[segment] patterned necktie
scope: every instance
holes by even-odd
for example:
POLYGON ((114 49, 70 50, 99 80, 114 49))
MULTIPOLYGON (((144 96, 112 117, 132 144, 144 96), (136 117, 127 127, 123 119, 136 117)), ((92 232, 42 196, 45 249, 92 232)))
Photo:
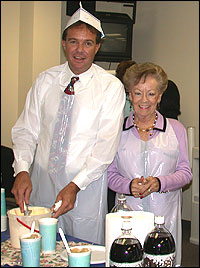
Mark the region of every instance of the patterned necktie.
POLYGON ((79 77, 72 77, 70 82, 66 88, 64 92, 69 95, 74 95, 74 83, 79 80, 79 77))
POLYGON ((66 159, 68 143, 68 139, 70 131, 71 117, 74 99, 74 83, 79 80, 79 77, 72 77, 70 82, 64 91, 62 96, 60 102, 53 134, 51 147, 50 150, 48 167, 48 171, 51 177, 54 182, 57 189, 63 188, 59 183, 59 179, 66 175, 65 174, 66 159))

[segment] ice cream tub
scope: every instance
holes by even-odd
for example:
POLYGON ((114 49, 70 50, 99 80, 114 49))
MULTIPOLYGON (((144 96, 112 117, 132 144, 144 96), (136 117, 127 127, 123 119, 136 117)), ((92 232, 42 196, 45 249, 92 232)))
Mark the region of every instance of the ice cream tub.
POLYGON ((29 209, 32 210, 31 215, 29 216, 24 216, 24 213, 21 213, 20 208, 15 208, 7 211, 7 212, 9 223, 10 236, 11 244, 14 248, 20 248, 20 241, 19 237, 24 234, 27 234, 28 230, 32 229, 31 228, 32 222, 35 221, 35 231, 39 233, 39 225, 38 220, 42 218, 51 217, 52 213, 53 212, 49 209, 51 208, 39 207, 29 206, 29 209))

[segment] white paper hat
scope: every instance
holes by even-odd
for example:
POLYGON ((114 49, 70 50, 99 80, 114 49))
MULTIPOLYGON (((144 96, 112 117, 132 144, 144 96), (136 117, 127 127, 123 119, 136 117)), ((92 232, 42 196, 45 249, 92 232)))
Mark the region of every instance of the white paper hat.
POLYGON ((78 21, 82 21, 92 26, 96 29, 101 33, 101 38, 103 38, 105 36, 103 31, 101 27, 101 23, 99 19, 98 19, 83 8, 82 7, 81 2, 79 3, 80 7, 71 17, 68 22, 64 30, 68 28, 70 26, 78 21))

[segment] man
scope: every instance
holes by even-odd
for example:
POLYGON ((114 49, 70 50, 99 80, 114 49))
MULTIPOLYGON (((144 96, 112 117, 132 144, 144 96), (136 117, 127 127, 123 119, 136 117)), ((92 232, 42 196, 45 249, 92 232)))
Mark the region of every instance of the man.
POLYGON ((99 21, 81 7, 73 15, 64 30, 62 44, 68 60, 65 64, 51 68, 41 73, 28 93, 24 109, 12 130, 13 147, 15 158, 13 165, 16 177, 12 192, 22 212, 24 213, 23 200, 31 205, 49 207, 53 210, 55 202, 62 201, 61 207, 55 212, 54 217, 59 217, 58 224, 66 234, 97 243, 104 243, 104 222, 107 209, 107 178, 106 169, 113 159, 117 150, 120 138, 123 119, 123 110, 125 102, 125 95, 122 83, 114 76, 109 74, 100 67, 92 63, 97 52, 100 47, 100 39, 104 35, 99 21), (66 87, 75 75, 77 81, 68 90, 66 87), (58 126, 58 122, 64 122, 64 125, 58 126), (54 167, 54 162, 59 164, 54 167), (60 115, 63 119, 58 119, 60 115), (63 104, 65 109, 61 108, 63 104))

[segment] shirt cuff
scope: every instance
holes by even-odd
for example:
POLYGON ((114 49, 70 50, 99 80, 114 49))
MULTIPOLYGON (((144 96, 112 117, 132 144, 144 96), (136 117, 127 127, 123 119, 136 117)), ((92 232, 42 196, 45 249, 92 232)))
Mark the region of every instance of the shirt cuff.
POLYGON ((159 178, 157 176, 156 179, 157 179, 159 184, 159 188, 157 192, 160 192, 161 188, 161 182, 159 178))
POLYGON ((74 178, 72 181, 74 183, 82 190, 85 190, 89 183, 90 183, 89 179, 87 179, 86 173, 86 169, 84 169, 78 173, 74 178))
POLYGON ((131 189, 132 181, 134 180, 131 180, 129 185, 129 189, 130 193, 129 195, 132 195, 131 189))
POLYGON ((25 171, 29 173, 29 164, 25 161, 21 160, 23 161, 18 162, 14 162, 13 166, 14 170, 14 172, 13 176, 16 177, 18 173, 23 172, 21 171, 25 171))

